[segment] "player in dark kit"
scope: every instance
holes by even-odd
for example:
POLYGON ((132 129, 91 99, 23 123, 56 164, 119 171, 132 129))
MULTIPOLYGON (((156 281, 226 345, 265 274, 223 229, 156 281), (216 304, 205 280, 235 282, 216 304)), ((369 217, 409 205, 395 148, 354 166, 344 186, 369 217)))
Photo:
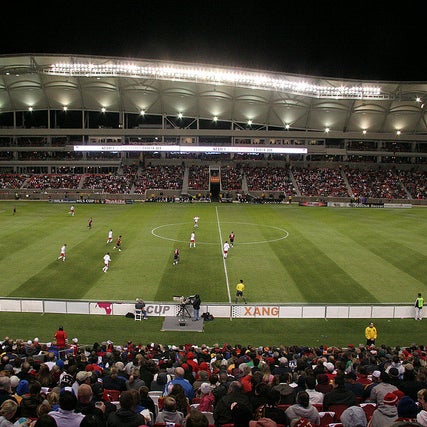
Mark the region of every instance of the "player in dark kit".
POLYGON ((179 250, 177 247, 174 251, 173 258, 173 265, 177 265, 179 261, 179 250))
POLYGON ((229 240, 230 244, 229 242, 231 249, 234 245, 234 243, 235 235, 233 231, 232 231, 229 236, 229 240))
POLYGON ((114 249, 119 249, 117 250, 121 251, 121 243, 122 237, 120 234, 116 241, 116 243, 114 247, 114 249))
POLYGON ((91 229, 92 227, 93 221, 92 217, 90 217, 88 223, 88 228, 91 229))

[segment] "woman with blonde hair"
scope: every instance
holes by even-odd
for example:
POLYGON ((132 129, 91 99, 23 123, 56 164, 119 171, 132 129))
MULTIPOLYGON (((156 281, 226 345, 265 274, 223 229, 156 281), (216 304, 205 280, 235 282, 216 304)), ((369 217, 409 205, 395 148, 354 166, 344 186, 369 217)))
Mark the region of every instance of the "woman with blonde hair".
POLYGON ((0 409, 0 427, 5 427, 14 425, 10 420, 14 417, 16 413, 18 408, 18 403, 11 399, 7 399, 1 404, 0 409))

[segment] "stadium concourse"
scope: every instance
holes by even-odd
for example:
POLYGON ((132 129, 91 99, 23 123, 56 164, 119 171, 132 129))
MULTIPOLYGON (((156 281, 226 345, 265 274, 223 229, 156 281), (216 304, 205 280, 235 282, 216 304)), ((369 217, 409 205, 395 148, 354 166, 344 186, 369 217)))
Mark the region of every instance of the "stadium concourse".
POLYGON ((272 418, 275 424, 294 425, 293 420, 303 418, 306 425, 327 425, 333 422, 351 426, 366 426, 369 420, 388 408, 388 426, 400 421, 411 422, 415 425, 426 426, 427 352, 425 346, 398 347, 349 345, 345 348, 320 346, 316 347, 256 347, 240 345, 164 345, 157 343, 139 344, 129 341, 118 345, 109 341, 81 347, 76 337, 59 349, 56 343, 41 343, 37 338, 25 342, 6 337, 1 341, 0 380, 2 401, 10 399, 17 403, 17 409, 10 419, 27 418, 33 422, 47 414, 55 418, 67 415, 75 421, 80 416, 82 427, 84 417, 98 417, 98 426, 110 426, 115 417, 123 417, 125 408, 127 417, 137 417, 137 413, 146 415, 144 424, 153 425, 161 419, 166 396, 175 396, 176 407, 164 409, 182 412, 179 424, 183 423, 186 416, 197 416, 192 410, 207 416, 205 423, 217 426, 242 422, 242 411, 247 413, 247 422, 265 417, 272 418), (364 421, 357 424, 347 423, 347 416, 355 415, 359 411, 364 421), (227 403, 231 399, 240 403, 239 411, 233 411, 227 403), (100 412, 95 407, 95 402, 103 402, 100 412), (309 400, 302 411, 301 400, 309 400))

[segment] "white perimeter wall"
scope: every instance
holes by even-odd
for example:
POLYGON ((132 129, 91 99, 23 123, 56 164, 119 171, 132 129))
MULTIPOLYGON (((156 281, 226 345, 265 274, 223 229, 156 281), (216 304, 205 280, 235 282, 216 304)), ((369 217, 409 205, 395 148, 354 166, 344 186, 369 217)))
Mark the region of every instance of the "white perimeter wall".
MULTIPOLYGON (((411 318, 415 315, 413 306, 408 304, 395 305, 391 304, 363 305, 272 305, 268 304, 252 305, 239 304, 239 305, 205 304, 201 306, 200 313, 210 312, 214 317, 223 318, 331 318, 411 318)), ((124 302, 126 303, 102 301, 82 301, 13 299, 3 298, 0 302, 0 312, 21 312, 44 313, 71 314, 102 315, 111 315, 124 316, 129 312, 134 313, 134 303, 124 302)), ((181 305, 167 302, 163 303, 154 303, 146 302, 147 315, 161 317, 177 316, 181 305)), ((186 306, 189 315, 193 314, 192 306, 186 306)))

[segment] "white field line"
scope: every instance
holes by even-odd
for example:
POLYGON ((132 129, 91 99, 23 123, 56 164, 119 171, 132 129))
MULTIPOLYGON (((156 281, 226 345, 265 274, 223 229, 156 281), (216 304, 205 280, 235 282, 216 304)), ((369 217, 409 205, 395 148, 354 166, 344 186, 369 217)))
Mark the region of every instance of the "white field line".
POLYGON ((226 259, 223 256, 223 242, 222 238, 220 222, 219 217, 218 209, 217 207, 215 208, 216 212, 217 222, 219 235, 220 241, 220 250, 221 256, 223 260, 224 271, 225 275, 227 291, 228 295, 229 303, 231 303, 231 297, 229 281, 227 267, 226 263, 226 259))

